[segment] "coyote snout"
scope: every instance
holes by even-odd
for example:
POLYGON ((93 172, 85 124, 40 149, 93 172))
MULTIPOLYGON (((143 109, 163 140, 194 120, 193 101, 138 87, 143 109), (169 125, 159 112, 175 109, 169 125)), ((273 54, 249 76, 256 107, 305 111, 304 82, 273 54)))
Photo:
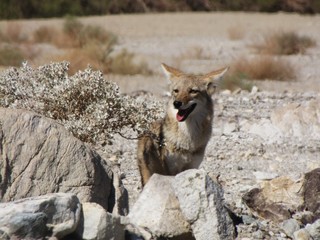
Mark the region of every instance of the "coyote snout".
POLYGON ((176 115, 176 119, 180 122, 185 121, 187 118, 193 111, 196 108, 197 104, 197 103, 193 101, 190 101, 186 104, 181 103, 183 102, 178 101, 174 101, 173 104, 174 106, 178 111, 176 115))
POLYGON ((213 103, 211 96, 214 92, 217 80, 221 79, 227 70, 227 68, 225 68, 202 75, 187 74, 177 69, 162 64, 163 70, 171 82, 172 97, 169 101, 166 115, 164 119, 153 124, 148 134, 146 134, 138 141, 138 163, 143 185, 144 186, 153 173, 168 175, 175 175, 185 170, 193 168, 198 168, 203 159, 206 146, 210 138, 212 129, 213 109, 213 103))

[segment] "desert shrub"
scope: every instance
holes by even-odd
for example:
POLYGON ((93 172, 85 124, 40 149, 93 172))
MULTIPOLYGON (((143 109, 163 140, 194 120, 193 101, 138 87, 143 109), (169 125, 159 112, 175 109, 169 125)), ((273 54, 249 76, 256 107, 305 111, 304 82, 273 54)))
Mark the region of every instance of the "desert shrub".
POLYGON ((23 52, 17 46, 5 44, 0 47, 0 65, 5 66, 19 66, 23 62, 24 58, 23 52))
POLYGON ((228 89, 232 91, 233 91, 240 88, 241 89, 249 91, 251 91, 253 84, 250 82, 245 74, 241 72, 234 72, 236 73, 227 74, 220 83, 219 86, 220 89, 228 89))
POLYGON ((237 88, 239 88, 247 90, 251 90, 252 86, 253 86, 250 80, 271 80, 288 81, 296 79, 296 72, 294 67, 288 62, 283 59, 279 58, 274 58, 270 56, 259 56, 251 59, 243 58, 237 60, 231 64, 231 67, 225 78, 223 80, 221 84, 221 89, 229 89, 234 90, 237 88))
POLYGON ((79 20, 74 17, 69 16, 65 18, 63 25, 63 33, 69 37, 71 42, 74 47, 78 47, 81 46, 80 38, 80 34, 84 27, 84 26, 79 20))
POLYGON ((57 120, 73 133, 77 137, 86 142, 101 145, 108 143, 115 133, 119 133, 126 134, 128 130, 132 133, 139 134, 149 127, 149 123, 163 115, 161 108, 157 102, 148 101, 148 105, 144 99, 136 98, 120 94, 118 87, 115 83, 105 80, 102 73, 88 68, 71 76, 67 75, 69 65, 66 61, 59 63, 53 63, 34 69, 26 65, 18 69, 14 68, 8 69, 0 75, 0 105, 3 107, 22 108, 31 110, 43 115, 57 120))
POLYGON ((295 72, 295 68, 288 62, 283 59, 279 58, 275 58, 268 56, 260 56, 250 59, 242 58, 235 61, 232 65, 231 73, 245 77, 248 79, 261 80, 269 79, 270 80, 278 80, 282 81, 295 79, 296 75, 295 72))
POLYGON ((50 43, 54 42, 57 37, 57 36, 59 33, 54 28, 47 26, 40 26, 35 32, 34 30, 33 37, 33 41, 37 43, 50 43))
POLYGON ((77 18, 73 17, 66 17, 63 26, 63 32, 70 40, 73 44, 68 43, 65 45, 73 45, 73 47, 83 47, 88 44, 91 44, 92 42, 96 44, 103 44, 113 46, 117 41, 117 40, 116 36, 112 33, 107 31, 101 27, 100 26, 86 25, 82 24, 77 18))
POLYGON ((264 42, 260 45, 258 45, 255 47, 263 53, 272 54, 284 55, 303 54, 307 49, 316 45, 316 42, 311 38, 307 36, 301 36, 297 34, 294 32, 277 32, 265 37, 264 42))
POLYGON ((7 24, 4 34, 5 32, 5 36, 7 40, 7 42, 13 43, 12 42, 16 43, 20 43, 26 41, 27 39, 26 40, 27 36, 22 33, 22 28, 21 24, 20 24, 16 22, 9 22, 11 21, 7 22, 7 24))
POLYGON ((122 50, 121 52, 114 56, 110 58, 109 67, 109 73, 128 75, 142 74, 143 75, 149 75, 152 73, 149 69, 146 63, 142 61, 140 62, 135 62, 134 60, 135 54, 131 53, 126 50, 122 50))
POLYGON ((83 46, 93 43, 98 44, 103 44, 113 46, 117 41, 117 40, 116 36, 112 33, 105 30, 101 27, 100 26, 86 25, 84 27, 80 33, 80 45, 83 46))

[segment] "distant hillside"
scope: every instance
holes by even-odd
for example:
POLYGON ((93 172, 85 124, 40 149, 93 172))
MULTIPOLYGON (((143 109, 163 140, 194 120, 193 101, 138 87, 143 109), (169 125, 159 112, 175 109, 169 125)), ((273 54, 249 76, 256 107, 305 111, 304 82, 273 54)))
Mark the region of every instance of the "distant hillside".
POLYGON ((22 1, 16 0, 0 0, 0 19, 40 18, 59 17, 67 15, 83 16, 86 15, 103 15, 108 14, 131 13, 159 12, 174 11, 247 11, 270 12, 275 12, 279 11, 305 13, 316 13, 320 12, 320 0, 156 0, 158 1, 150 0, 60 0, 42 1, 26 0, 22 1))

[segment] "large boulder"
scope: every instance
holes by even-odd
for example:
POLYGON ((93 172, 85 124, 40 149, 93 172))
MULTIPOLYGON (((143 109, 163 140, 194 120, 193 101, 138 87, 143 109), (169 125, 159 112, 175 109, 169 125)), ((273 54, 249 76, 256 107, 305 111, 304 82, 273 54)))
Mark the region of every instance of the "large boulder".
POLYGON ((180 239, 188 239, 186 235, 190 234, 191 229, 189 223, 187 222, 180 209, 179 204, 172 187, 172 182, 175 177, 153 174, 144 188, 137 201, 133 206, 129 214, 128 213, 129 223, 132 224, 137 229, 142 231, 140 234, 146 239, 150 239, 153 237, 180 237, 180 239))
POLYGON ((320 168, 317 168, 305 174, 303 178, 295 181, 288 177, 283 176, 267 181, 260 182, 260 188, 256 188, 252 189, 243 196, 244 203, 252 210, 254 214, 265 219, 269 219, 275 222, 281 222, 291 218, 295 212, 295 218, 299 219, 302 224, 312 223, 316 220, 320 218, 320 168))
POLYGON ((43 239, 46 237, 52 237, 61 238, 75 231, 76 228, 80 219, 81 207, 79 200, 75 195, 62 193, 57 193, 36 197, 22 199, 6 203, 0 203, 0 231, 5 238, 10 239, 43 239))
POLYGON ((265 219, 269 219, 275 222, 280 222, 291 218, 293 212, 300 208, 303 204, 303 198, 301 195, 302 181, 294 181, 288 177, 283 176, 271 180, 262 182, 260 188, 255 188, 246 193, 243 197, 244 203, 257 215, 265 219))
POLYGON ((61 125, 52 120, 32 112, 21 110, 1 108, 0 111, 0 198, 2 202, 11 201, 27 197, 43 195, 48 193, 61 192, 69 192, 75 194, 82 202, 96 202, 105 208, 110 210, 116 203, 110 203, 109 198, 114 190, 112 184, 112 179, 113 175, 110 167, 102 160, 98 154, 93 151, 85 144, 74 137, 61 125))
POLYGON ((173 186, 175 194, 178 198, 182 212, 185 217, 191 226, 193 234, 197 240, 216 239, 226 240, 230 239, 231 240, 235 238, 235 230, 232 219, 230 217, 225 205, 222 187, 216 182, 212 180, 204 170, 190 169, 179 174, 174 178, 173 186))
POLYGON ((120 220, 119 216, 115 216, 108 212, 103 208, 99 205, 95 203, 91 203, 87 202, 82 204, 82 215, 80 219, 80 222, 78 226, 76 231, 76 235, 81 239, 86 240, 106 240, 104 239, 113 240, 125 240, 125 235, 124 226, 120 224, 120 220))
POLYGON ((234 239, 235 229, 232 221, 227 210, 224 205, 223 191, 220 185, 212 180, 207 173, 202 170, 193 169, 181 173, 174 177, 155 174, 150 178, 128 216, 129 218, 129 224, 133 225, 142 236, 146 239, 150 239, 156 237, 163 237, 171 239, 195 239, 199 240, 206 239, 234 239))

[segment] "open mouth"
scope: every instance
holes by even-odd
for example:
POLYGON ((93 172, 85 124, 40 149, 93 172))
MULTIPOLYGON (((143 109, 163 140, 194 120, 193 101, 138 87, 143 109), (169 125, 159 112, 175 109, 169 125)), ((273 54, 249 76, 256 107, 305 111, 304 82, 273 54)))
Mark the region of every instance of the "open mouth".
POLYGON ((179 109, 177 113, 176 118, 179 122, 185 121, 190 114, 195 108, 197 104, 195 103, 194 102, 191 106, 185 109, 179 109))

